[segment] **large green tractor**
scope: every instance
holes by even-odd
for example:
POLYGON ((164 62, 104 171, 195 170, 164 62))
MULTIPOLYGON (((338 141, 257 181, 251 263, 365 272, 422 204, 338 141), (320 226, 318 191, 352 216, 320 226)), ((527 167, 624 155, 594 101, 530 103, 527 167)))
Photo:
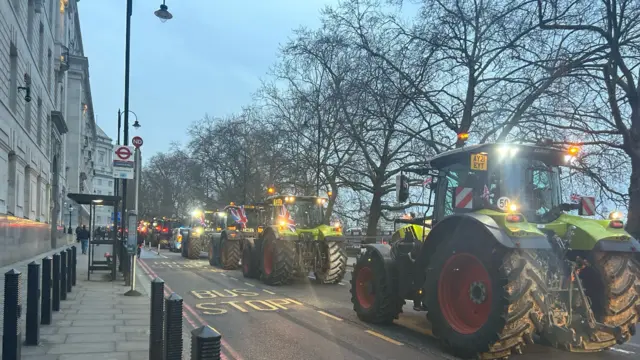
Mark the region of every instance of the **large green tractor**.
POLYGON ((614 212, 605 221, 585 216, 594 215, 594 198, 572 196, 572 202, 563 202, 560 181, 561 172, 569 170, 579 152, 579 148, 555 149, 546 146, 483 144, 450 151, 436 156, 422 173, 432 176, 431 190, 435 199, 428 227, 422 218, 402 230, 402 237, 396 236, 393 244, 368 244, 355 266, 352 275, 351 290, 354 309, 361 320, 373 323, 389 323, 399 317, 406 299, 413 301, 415 310, 426 311, 434 336, 458 356, 486 359, 506 358, 512 353, 520 353, 536 334, 555 347, 578 352, 599 351, 627 341, 635 332, 640 316, 640 270, 632 259, 640 248, 640 243, 625 231, 620 213, 614 212), (578 210, 578 216, 569 213, 578 210))
POLYGON ((295 278, 306 278, 310 272, 314 273, 316 282, 324 284, 339 284, 346 272, 347 258, 341 224, 325 224, 324 210, 327 199, 314 196, 299 196, 276 195, 267 197, 265 207, 265 228, 253 242, 247 242, 243 250, 243 273, 246 277, 261 278, 263 282, 272 285, 280 285, 289 283, 295 278))
POLYGON ((224 269, 235 269, 239 264, 245 244, 253 244, 259 233, 263 228, 260 220, 265 209, 261 206, 249 205, 236 206, 233 202, 218 213, 218 220, 217 229, 219 230, 212 235, 208 246, 209 252, 208 256, 210 265, 222 267, 224 269))
POLYGON ((218 229, 215 227, 218 221, 216 217, 218 212, 209 210, 204 211, 196 210, 191 215, 190 226, 180 230, 180 249, 182 257, 190 259, 196 259, 200 258, 201 252, 206 251, 211 238, 218 229))

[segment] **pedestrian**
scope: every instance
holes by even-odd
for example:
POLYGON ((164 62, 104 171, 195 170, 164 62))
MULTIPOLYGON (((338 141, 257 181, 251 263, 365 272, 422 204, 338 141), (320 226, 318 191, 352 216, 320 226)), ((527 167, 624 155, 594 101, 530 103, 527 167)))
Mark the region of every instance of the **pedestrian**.
POLYGON ((86 254, 87 252, 89 239, 90 237, 90 233, 88 229, 87 231, 86 225, 82 225, 82 229, 80 231, 78 235, 78 238, 81 242, 82 254, 86 254))
POLYGON ((76 235, 76 241, 79 242, 80 242, 80 240, 79 235, 82 229, 82 227, 80 226, 85 226, 80 224, 76 227, 75 231, 76 235))

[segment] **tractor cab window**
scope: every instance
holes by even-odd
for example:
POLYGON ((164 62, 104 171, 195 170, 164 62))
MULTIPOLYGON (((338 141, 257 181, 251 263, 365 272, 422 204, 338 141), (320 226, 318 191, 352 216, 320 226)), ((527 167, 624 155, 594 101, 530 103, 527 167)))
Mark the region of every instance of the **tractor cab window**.
POLYGON ((309 228, 318 226, 324 223, 324 207, 313 200, 304 200, 302 201, 298 200, 295 202, 284 205, 297 225, 304 228, 309 228))
POLYGON ((461 164, 457 164, 441 170, 442 178, 438 181, 439 187, 438 194, 443 200, 443 213, 438 215, 442 217, 448 216, 456 213, 468 212, 483 206, 483 199, 486 195, 486 171, 477 171, 469 170, 468 166, 464 166, 461 164))
POLYGON ((551 166, 539 160, 531 159, 516 159, 500 165, 499 182, 499 197, 498 206, 502 205, 506 202, 511 203, 515 203, 528 221, 535 222, 543 222, 553 220, 549 219, 545 220, 545 215, 562 203, 560 180, 560 169, 556 166, 551 166))

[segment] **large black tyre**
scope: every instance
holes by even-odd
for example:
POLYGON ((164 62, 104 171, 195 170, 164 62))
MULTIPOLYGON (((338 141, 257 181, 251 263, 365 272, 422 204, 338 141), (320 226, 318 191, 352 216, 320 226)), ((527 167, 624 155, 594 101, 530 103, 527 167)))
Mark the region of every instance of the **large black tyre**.
POLYGON ((395 275, 395 269, 385 269, 385 265, 380 257, 369 251, 360 257, 353 269, 351 279, 351 301, 353 304, 353 308, 360 320, 370 323, 377 324, 388 324, 392 323, 394 319, 397 319, 402 310, 405 301, 398 295, 393 286, 397 283, 394 278, 388 278, 387 274, 395 275))
MULTIPOLYGON (((589 255, 589 260, 592 266, 582 269, 579 276, 586 294, 589 298, 594 316, 597 321, 610 326, 618 326, 622 329, 621 339, 627 341, 635 334, 636 324, 640 315, 640 298, 637 279, 631 254, 595 252, 589 255)), ((613 335, 609 333, 598 331, 590 338, 584 335, 577 345, 567 344, 566 348, 571 351, 578 352, 594 352, 610 348, 618 343, 618 339, 613 335)))
POLYGON ((276 240, 274 234, 267 234, 263 243, 262 249, 261 276, 263 282, 269 285, 281 285, 290 283, 293 279, 294 275, 294 266, 295 252, 293 244, 289 242, 280 240, 276 240))
POLYGON ((240 241, 236 240, 229 241, 224 235, 221 239, 219 252, 220 256, 220 267, 227 270, 231 270, 236 269, 240 260, 241 255, 240 250, 240 241))
POLYGON ((210 266, 217 266, 217 260, 215 256, 214 247, 214 240, 213 238, 209 240, 208 245, 208 261, 210 266))
POLYGON ((344 246, 344 242, 326 242, 323 244, 323 262, 325 265, 323 269, 316 269, 314 273, 316 281, 321 284, 339 284, 342 280, 346 272, 348 258, 344 246))
POLYGON ((521 353, 524 346, 533 342, 532 335, 536 332, 534 318, 539 322, 542 312, 536 299, 544 299, 543 289, 538 286, 542 281, 544 271, 536 266, 528 250, 511 250, 505 248, 492 238, 478 235, 470 230, 462 236, 456 236, 441 243, 431 257, 425 280, 425 302, 429 310, 427 316, 432 325, 433 333, 448 350, 461 357, 475 357, 483 359, 503 359, 514 353, 521 353))
POLYGON ((188 259, 199 259, 200 257, 200 253, 205 250, 206 242, 201 238, 190 238, 187 244, 187 249, 186 254, 188 259))
POLYGON ((246 242, 242 254, 242 269, 244 278, 249 278, 253 279, 258 278, 259 274, 258 261, 255 254, 256 252, 254 245, 250 244, 246 242))

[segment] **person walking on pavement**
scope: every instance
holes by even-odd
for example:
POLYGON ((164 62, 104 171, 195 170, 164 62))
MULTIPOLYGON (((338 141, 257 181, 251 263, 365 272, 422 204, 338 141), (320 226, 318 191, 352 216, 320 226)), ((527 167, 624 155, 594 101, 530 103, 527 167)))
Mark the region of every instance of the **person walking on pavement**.
POLYGON ((82 254, 86 254, 87 253, 89 238, 90 238, 90 234, 89 230, 87 230, 85 225, 82 225, 82 229, 79 232, 77 236, 81 243, 82 254))
POLYGON ((82 229, 80 224, 76 227, 75 231, 76 237, 76 241, 79 242, 80 242, 80 240, 79 236, 80 232, 82 229))

